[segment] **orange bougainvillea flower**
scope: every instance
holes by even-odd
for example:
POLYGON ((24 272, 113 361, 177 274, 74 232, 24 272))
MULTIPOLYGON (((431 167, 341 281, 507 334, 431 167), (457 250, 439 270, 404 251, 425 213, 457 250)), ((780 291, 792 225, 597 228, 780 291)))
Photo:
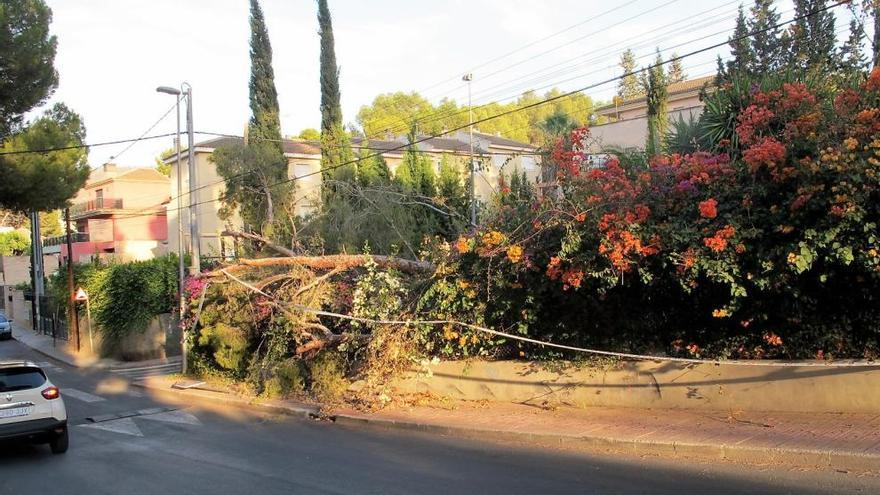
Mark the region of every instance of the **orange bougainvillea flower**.
POLYGON ((584 222, 586 218, 586 213, 582 212, 580 213, 579 213, 575 216, 575 220, 579 222, 584 222))
POLYGON ((701 217, 709 219, 714 219, 717 215, 717 201, 713 198, 708 199, 699 203, 699 210, 701 217))
POLYGON ((730 314, 728 310, 724 309, 717 309, 713 310, 712 315, 715 318, 724 318, 730 316, 730 314))
POLYGON ((523 248, 517 245, 513 245, 508 248, 507 252, 507 256, 511 263, 515 264, 520 262, 523 256, 523 248))
POLYGON ((764 335, 763 339, 770 345, 775 346, 782 346, 783 342, 781 337, 772 332, 769 332, 764 335))
POLYGON ((469 240, 465 237, 461 235, 455 243, 455 248, 459 254, 465 254, 470 252, 471 248, 469 240))

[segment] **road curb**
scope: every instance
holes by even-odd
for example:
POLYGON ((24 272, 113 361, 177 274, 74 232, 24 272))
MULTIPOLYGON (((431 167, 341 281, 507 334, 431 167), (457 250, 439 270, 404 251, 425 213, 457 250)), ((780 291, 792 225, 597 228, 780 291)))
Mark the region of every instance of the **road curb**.
POLYGON ((188 404, 222 405, 245 410, 256 410, 269 413, 280 414, 308 419, 320 417, 320 410, 319 406, 282 404, 270 400, 265 402, 250 400, 230 394, 193 389, 183 390, 177 390, 153 385, 142 380, 137 380, 130 383, 134 386, 147 390, 156 395, 174 402, 188 404))
MULTIPOLYGON (((563 447, 591 451, 602 451, 628 454, 732 462, 763 465, 770 464, 804 468, 821 468, 863 472, 870 471, 880 471, 880 456, 847 452, 773 448, 764 449, 721 444, 640 441, 599 436, 580 436, 462 427, 383 418, 363 414, 337 413, 327 417, 339 425, 362 426, 413 431, 480 440, 512 441, 547 447, 563 447)), ((140 381, 132 384, 173 400, 190 403, 194 401, 286 415, 311 419, 321 417, 319 406, 297 405, 274 402, 256 402, 228 394, 198 390, 173 390, 140 381)))

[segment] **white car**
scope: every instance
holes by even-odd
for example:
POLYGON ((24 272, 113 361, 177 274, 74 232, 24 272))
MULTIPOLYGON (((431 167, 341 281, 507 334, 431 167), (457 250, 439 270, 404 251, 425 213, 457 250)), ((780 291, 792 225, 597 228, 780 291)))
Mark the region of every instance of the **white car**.
POLYGON ((9 320, 4 314, 0 314, 0 340, 7 340, 12 338, 12 320, 9 320))
POLYGON ((66 408, 59 389, 51 383, 43 370, 32 362, 24 361, 0 361, 0 439, 23 439, 38 443, 49 443, 52 453, 61 454, 68 450, 68 433, 66 408))

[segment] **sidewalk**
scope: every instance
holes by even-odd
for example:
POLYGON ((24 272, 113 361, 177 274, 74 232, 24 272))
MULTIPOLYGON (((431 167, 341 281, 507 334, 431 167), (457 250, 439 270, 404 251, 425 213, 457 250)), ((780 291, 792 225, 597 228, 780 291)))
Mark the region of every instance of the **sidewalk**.
MULTIPOLYGON (((735 412, 715 412, 610 408, 562 408, 547 410, 526 404, 460 402, 450 402, 448 408, 425 407, 391 408, 375 413, 367 413, 351 410, 338 410, 329 417, 337 423, 397 428, 482 439, 520 442, 548 447, 595 451, 610 451, 628 454, 765 464, 880 472, 880 414, 818 414, 784 413, 747 414, 735 412)), ((317 416, 317 407, 291 401, 257 401, 224 393, 196 389, 180 390, 172 388, 176 380, 152 377, 135 383, 159 395, 186 403, 203 402, 311 417, 317 416)))
POLYGON ((52 337, 35 333, 31 330, 22 328, 13 323, 13 338, 41 354, 77 368, 93 368, 113 370, 122 370, 133 367, 142 367, 175 363, 179 363, 179 358, 166 358, 142 361, 125 362, 113 359, 104 358, 86 353, 76 353, 69 342, 62 340, 53 341, 52 337))

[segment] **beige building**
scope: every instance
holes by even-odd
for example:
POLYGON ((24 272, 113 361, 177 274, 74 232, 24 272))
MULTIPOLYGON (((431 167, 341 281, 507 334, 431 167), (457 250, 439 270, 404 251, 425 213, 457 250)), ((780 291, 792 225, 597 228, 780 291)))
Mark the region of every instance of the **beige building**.
MULTIPOLYGON (((221 236, 224 229, 241 229, 241 220, 235 216, 225 221, 220 218, 221 199, 225 189, 224 181, 218 174, 211 158, 215 148, 241 143, 241 138, 223 137, 196 144, 194 148, 196 179, 194 199, 197 204, 201 252, 203 257, 228 257, 234 254, 234 244, 231 238, 221 236)), ((539 175, 539 159, 536 147, 494 135, 474 132, 474 154, 479 164, 475 190, 477 199, 487 203, 497 191, 501 175, 509 176, 513 171, 524 173, 535 183, 539 175)), ((306 216, 319 210, 322 183, 320 142, 285 138, 282 148, 288 163, 288 177, 294 180, 296 191, 296 214, 306 216)), ((433 161, 436 172, 444 155, 449 157, 461 167, 462 181, 466 180, 467 164, 470 153, 469 133, 460 132, 448 137, 427 139, 417 144, 418 148, 433 161)), ((168 250, 176 251, 178 240, 178 211, 183 213, 184 243, 189 244, 188 210, 184 207, 189 204, 189 180, 187 163, 188 153, 185 149, 182 154, 182 178, 184 195, 179 196, 175 179, 171 181, 171 200, 167 212, 168 250), (178 196, 182 202, 182 210, 177 203, 178 196)), ((391 140, 373 140, 353 139, 353 149, 364 153, 381 152, 393 176, 402 161, 407 142, 406 136, 391 140)), ((172 166, 171 178, 177 178, 176 154, 164 160, 172 166)))
MULTIPOLYGON (((628 100, 618 101, 595 110, 596 115, 607 119, 608 123, 591 126, 592 149, 597 152, 608 146, 627 148, 643 148, 647 139, 647 103, 645 95, 628 100)), ((702 112, 703 104, 699 97, 701 90, 706 86, 712 84, 715 76, 708 76, 668 85, 668 113, 670 120, 697 118, 702 112)))

